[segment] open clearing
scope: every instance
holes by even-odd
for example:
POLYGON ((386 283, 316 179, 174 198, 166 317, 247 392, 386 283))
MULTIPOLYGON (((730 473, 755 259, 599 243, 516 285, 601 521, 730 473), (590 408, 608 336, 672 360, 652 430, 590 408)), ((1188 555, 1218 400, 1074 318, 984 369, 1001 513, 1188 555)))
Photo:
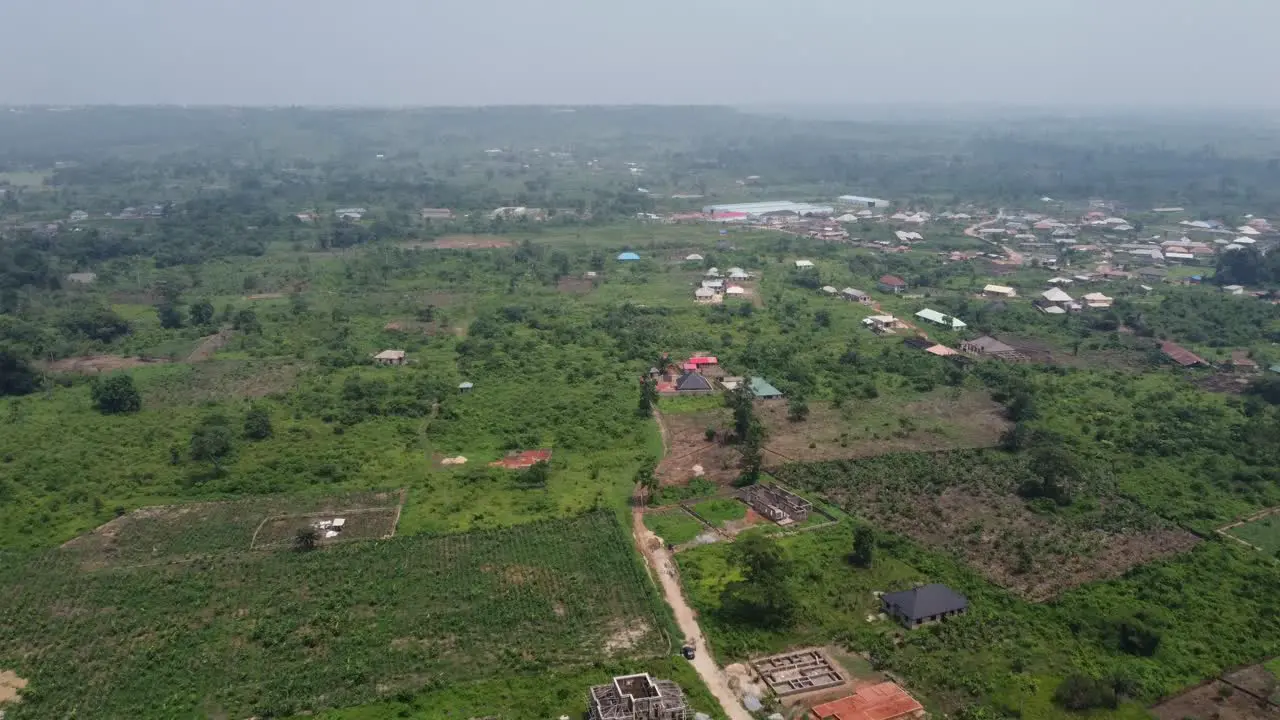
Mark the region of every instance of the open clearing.
POLYGON ((301 363, 288 359, 257 360, 214 359, 192 365, 174 364, 146 378, 140 383, 146 404, 154 406, 183 406, 232 398, 254 398, 287 391, 293 387, 302 367, 301 363))
POLYGON ((396 514, 404 499, 404 491, 368 491, 319 498, 263 497, 234 501, 146 507, 127 514, 65 544, 62 550, 89 568, 120 565, 132 565, 197 558, 205 555, 249 550, 251 544, 259 546, 267 543, 255 543, 255 534, 268 519, 284 516, 299 517, 314 515, 335 516, 379 510, 396 514))
POLYGON ((1133 567, 1191 549, 1199 538, 1119 497, 1105 497, 1087 506, 1056 512, 1036 512, 1015 493, 1019 482, 1030 472, 1019 459, 997 452, 959 451, 949 453, 894 455, 867 460, 784 466, 774 473, 794 486, 817 491, 847 511, 926 544, 956 552, 991 581, 1033 601, 1043 601, 1084 583, 1120 576, 1133 567))
POLYGON ((387 541, 343 544, 311 552, 244 552, 205 557, 196 561, 84 572, 73 554, 55 551, 35 562, 10 569, 0 579, 0 604, 7 612, 0 630, 0 654, 39 658, 27 676, 38 692, 23 700, 23 710, 30 717, 95 717, 165 718, 203 715, 276 717, 366 702, 420 688, 588 666, 614 658, 657 658, 671 652, 656 610, 656 596, 633 554, 630 540, 613 513, 599 512, 568 519, 533 523, 507 529, 443 536, 401 536, 387 541))
POLYGON ((440 238, 425 246, 437 249, 487 249, 512 247, 512 242, 497 236, 485 235, 448 235, 440 238))
POLYGON ((930 451, 994 446, 1008 426, 1000 405, 991 400, 986 393, 975 391, 961 393, 954 398, 942 389, 916 401, 904 403, 893 397, 882 397, 872 400, 848 400, 839 410, 829 403, 810 403, 810 416, 803 422, 792 422, 787 417, 787 402, 761 401, 756 402, 757 413, 769 431, 765 446, 765 463, 771 465, 786 462, 802 462, 867 457, 897 452, 930 451))
POLYGON ((723 407, 710 410, 676 413, 661 413, 661 422, 666 431, 667 451, 655 472, 662 485, 683 485, 700 476, 718 485, 727 485, 740 475, 741 454, 736 447, 723 444, 720 439, 707 440, 705 433, 708 427, 723 429, 729 421, 729 411, 723 407), (701 475, 696 471, 701 467, 701 475))
POLYGON ((11 671, 0 671, 0 705, 10 702, 19 701, 21 692, 27 685, 28 681, 20 677, 15 673, 11 671))
POLYGON ((681 508, 677 507, 668 509, 648 511, 644 516, 644 525, 667 544, 680 545, 691 541, 709 530, 704 524, 681 508))
POLYGON ((1271 509, 1260 515, 1241 523, 1237 523, 1224 527, 1221 531, 1250 544, 1268 555, 1275 555, 1280 552, 1280 509, 1271 509))
POLYGON ((152 365, 165 364, 168 360, 155 358, 133 357, 125 357, 113 355, 93 355, 61 359, 48 364, 47 368, 50 372, 59 373, 70 373, 93 374, 123 370, 152 365))
POLYGON ((1246 692, 1241 691, 1220 680, 1213 680, 1151 707, 1151 713, 1159 720, 1274 720, 1280 713, 1280 709, 1246 692))

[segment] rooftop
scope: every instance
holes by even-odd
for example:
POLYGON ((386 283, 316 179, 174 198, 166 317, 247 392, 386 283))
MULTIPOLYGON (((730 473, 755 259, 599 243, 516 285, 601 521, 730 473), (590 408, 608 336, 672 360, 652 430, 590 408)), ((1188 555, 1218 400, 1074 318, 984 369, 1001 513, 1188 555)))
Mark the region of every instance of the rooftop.
POLYGON ((782 392, 762 378, 753 376, 750 380, 750 387, 754 395, 758 397, 774 397, 781 396, 782 392))
POLYGON ((897 613, 915 622, 946 613, 965 609, 969 606, 966 599, 945 585, 933 583, 908 590, 885 594, 882 598, 883 604, 897 613))
POLYGON ((920 703, 894 682, 885 682, 861 688, 852 695, 838 700, 813 707, 811 717, 817 720, 894 720, 901 717, 923 713, 923 708, 920 703))

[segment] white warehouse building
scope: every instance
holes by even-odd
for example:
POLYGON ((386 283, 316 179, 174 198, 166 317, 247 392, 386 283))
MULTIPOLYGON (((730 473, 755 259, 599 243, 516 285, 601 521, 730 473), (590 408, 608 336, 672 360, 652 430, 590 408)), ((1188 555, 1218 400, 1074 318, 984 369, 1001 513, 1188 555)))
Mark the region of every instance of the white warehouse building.
POLYGON ((843 204, 871 208, 881 208, 890 206, 891 202, 886 200, 868 197, 852 195, 843 195, 838 198, 838 201, 843 204))
POLYGON ((787 201, 767 201, 762 202, 710 205, 703 208, 702 213, 743 213, 752 218, 756 218, 771 215, 793 214, 799 216, 828 216, 834 214, 834 207, 787 201))

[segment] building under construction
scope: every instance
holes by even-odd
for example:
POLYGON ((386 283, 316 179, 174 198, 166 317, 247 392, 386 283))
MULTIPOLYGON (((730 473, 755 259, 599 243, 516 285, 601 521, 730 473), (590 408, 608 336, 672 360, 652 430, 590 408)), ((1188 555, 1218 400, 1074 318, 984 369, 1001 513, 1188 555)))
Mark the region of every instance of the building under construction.
POLYGON ((750 661, 752 666, 773 692, 779 696, 783 696, 826 689, 843 685, 846 680, 826 656, 818 649, 805 649, 750 661))
POLYGON ((615 677, 611 683, 592 687, 590 693, 590 705, 589 720, 692 720, 693 714, 689 708, 680 687, 672 681, 652 679, 648 674, 615 677))
POLYGON ((803 498, 783 488, 773 485, 757 484, 746 487, 741 496, 743 500, 760 514, 781 525, 804 522, 812 509, 812 504, 803 498))

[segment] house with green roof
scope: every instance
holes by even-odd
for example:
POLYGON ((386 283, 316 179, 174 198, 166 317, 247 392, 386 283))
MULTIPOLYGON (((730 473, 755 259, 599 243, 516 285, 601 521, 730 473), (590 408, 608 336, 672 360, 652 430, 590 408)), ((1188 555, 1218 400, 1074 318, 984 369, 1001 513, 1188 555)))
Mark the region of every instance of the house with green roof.
POLYGON ((775 387, 762 378, 758 377, 752 377, 750 381, 750 388, 755 398, 768 400, 771 399, 779 399, 783 397, 783 393, 775 387))

